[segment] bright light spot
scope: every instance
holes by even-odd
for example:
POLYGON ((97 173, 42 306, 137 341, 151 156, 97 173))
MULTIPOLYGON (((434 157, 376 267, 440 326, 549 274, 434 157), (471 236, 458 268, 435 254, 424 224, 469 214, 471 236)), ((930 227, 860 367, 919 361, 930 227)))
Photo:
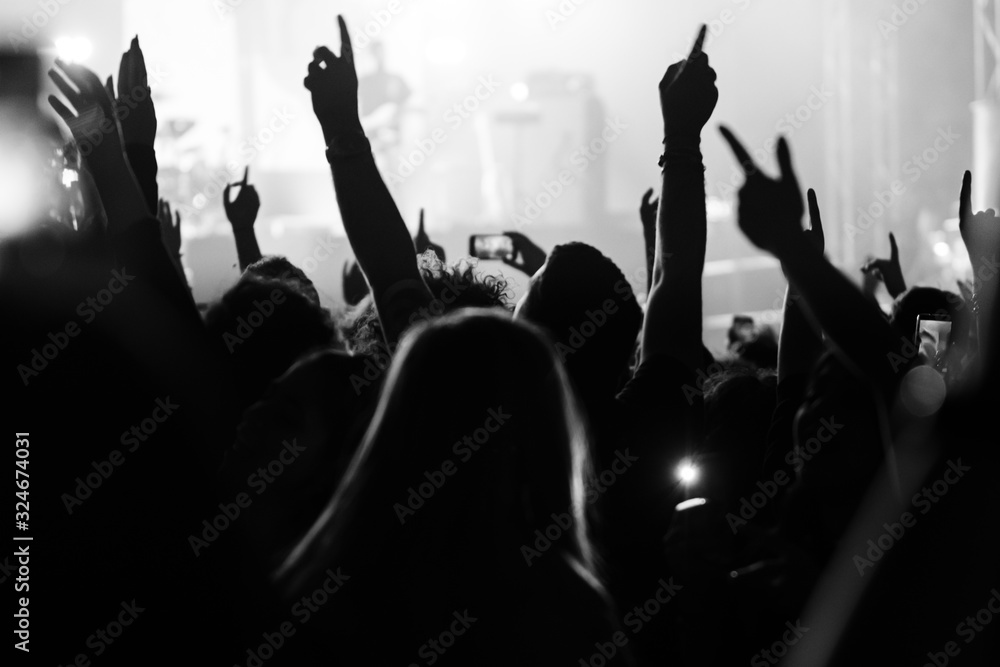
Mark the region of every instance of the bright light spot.
POLYGON ((82 37, 62 37, 54 39, 55 46, 58 58, 68 63, 83 63, 90 57, 93 51, 93 46, 89 39, 82 37))
POLYGON ((438 38, 430 41, 426 48, 426 57, 432 63, 440 65, 453 65, 461 63, 465 58, 467 50, 465 42, 459 39, 453 38, 438 38))
POLYGON ((4 143, 0 148, 0 235, 6 236, 18 233, 42 216, 46 199, 43 180, 38 170, 38 164, 32 160, 30 156, 19 154, 4 143))
POLYGON ((198 209, 202 208, 207 204, 207 199, 205 195, 201 193, 195 195, 192 201, 193 206, 198 209))
POLYGON ((933 248, 935 255, 942 258, 946 257, 950 254, 951 250, 950 246, 945 241, 941 241, 934 244, 933 248))
POLYGON ((78 173, 74 170, 69 169, 65 169, 62 173, 62 182, 63 186, 68 188, 74 183, 78 182, 78 173))
POLYGON ((694 507, 704 505, 706 504, 706 499, 701 497, 692 498, 679 503, 675 506, 675 511, 682 511, 694 507))
POLYGON ((697 481, 700 475, 700 470, 689 460, 685 458, 678 466, 676 470, 676 476, 683 484, 690 485, 697 481))
POLYGON ((525 82, 517 82, 510 86, 510 95, 515 101, 522 102, 526 101, 529 96, 529 88, 525 82))

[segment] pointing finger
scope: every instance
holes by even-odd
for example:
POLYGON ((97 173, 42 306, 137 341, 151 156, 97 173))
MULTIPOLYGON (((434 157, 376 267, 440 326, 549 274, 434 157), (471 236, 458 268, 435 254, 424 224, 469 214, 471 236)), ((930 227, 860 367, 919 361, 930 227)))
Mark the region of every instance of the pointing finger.
POLYGON ((757 171, 757 167, 749 153, 730 130, 724 126, 720 126, 720 131, 738 160, 746 177, 757 171))
POLYGON ((971 181, 972 179, 971 172, 967 170, 964 174, 960 197, 959 220, 963 222, 972 216, 971 191, 971 181))
POLYGON ((703 47, 707 32, 707 24, 702 24, 689 56, 688 60, 693 61, 702 54, 703 47))
POLYGON ((342 15, 338 15, 338 21, 340 29, 341 43, 341 56, 349 63, 353 65, 354 61, 353 49, 346 23, 342 15))

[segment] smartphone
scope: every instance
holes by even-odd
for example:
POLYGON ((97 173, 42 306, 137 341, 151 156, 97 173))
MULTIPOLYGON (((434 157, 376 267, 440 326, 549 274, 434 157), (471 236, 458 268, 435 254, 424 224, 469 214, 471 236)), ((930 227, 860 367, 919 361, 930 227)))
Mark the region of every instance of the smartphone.
POLYGON ((485 234, 483 235, 471 235, 469 242, 469 255, 476 258, 483 259, 495 259, 512 258, 515 253, 513 238, 505 234, 485 234))
POLYGON ((914 343, 919 349, 921 358, 927 363, 933 363, 942 358, 947 349, 951 332, 952 322, 950 316, 926 313, 922 313, 917 316, 917 324, 914 336, 914 343))

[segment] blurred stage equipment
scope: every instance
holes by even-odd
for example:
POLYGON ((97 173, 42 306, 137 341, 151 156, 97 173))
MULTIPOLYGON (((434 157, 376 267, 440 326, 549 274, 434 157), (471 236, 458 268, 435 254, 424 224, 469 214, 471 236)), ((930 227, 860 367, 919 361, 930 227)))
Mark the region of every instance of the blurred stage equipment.
POLYGON ((485 165, 485 172, 496 174, 505 224, 512 223, 516 218, 558 226, 572 226, 597 223, 604 217, 606 205, 606 159, 601 158, 611 146, 602 136, 605 126, 603 107, 593 90, 593 83, 590 75, 564 72, 534 72, 512 90, 511 103, 493 114, 492 152, 497 165, 485 165))

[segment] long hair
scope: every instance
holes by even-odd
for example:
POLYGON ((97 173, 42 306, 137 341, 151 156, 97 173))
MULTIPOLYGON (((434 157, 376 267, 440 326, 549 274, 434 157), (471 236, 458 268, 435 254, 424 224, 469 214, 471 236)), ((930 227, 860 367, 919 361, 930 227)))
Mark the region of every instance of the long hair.
POLYGON ((275 577, 290 599, 315 584, 329 567, 376 569, 373 580, 441 577, 437 587, 445 590, 464 585, 463 576, 475 579, 486 569, 497 587, 524 575, 532 564, 522 548, 535 544, 539 533, 559 519, 565 528, 552 545, 557 554, 540 554, 554 563, 564 559, 598 591, 584 517, 584 482, 591 468, 584 424, 563 369, 538 329, 494 310, 470 309, 418 325, 404 337, 391 367, 372 422, 338 488, 317 521, 293 549, 275 577))

